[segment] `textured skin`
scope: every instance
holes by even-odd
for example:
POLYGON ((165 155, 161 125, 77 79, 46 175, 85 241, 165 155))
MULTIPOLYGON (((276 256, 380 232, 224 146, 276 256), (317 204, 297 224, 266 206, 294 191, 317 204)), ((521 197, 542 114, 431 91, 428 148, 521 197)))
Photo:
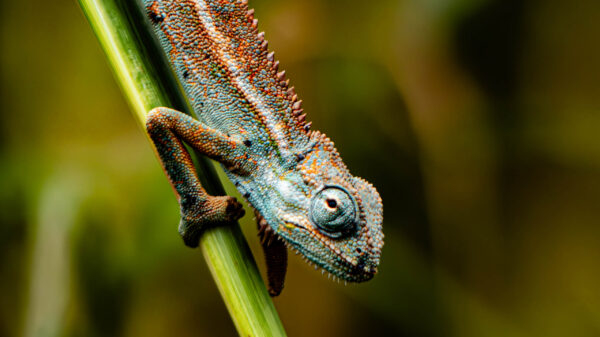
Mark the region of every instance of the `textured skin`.
POLYGON ((265 260, 267 268, 267 276, 270 296, 278 296, 282 291, 284 284, 287 265, 287 251, 285 241, 273 231, 264 218, 256 211, 255 211, 261 245, 265 254, 265 260))
MULTIPOLYGON (((200 185, 188 153, 182 145, 182 141, 222 164, 233 183, 259 214, 259 227, 262 233, 269 232, 269 241, 274 237, 305 256, 308 261, 340 279, 355 282, 367 281, 376 273, 383 244, 382 221, 382 202, 375 188, 365 181, 350 174, 330 139, 317 131, 311 131, 294 89, 289 87, 284 72, 278 72, 278 63, 267 49, 264 33, 258 33, 256 19, 244 0, 145 0, 147 12, 159 39, 199 119, 195 120, 179 112, 165 108, 154 109, 148 115, 147 128, 180 202, 182 217, 180 231, 187 245, 196 246, 203 226, 230 222, 242 216, 243 211, 234 198, 208 196, 200 185)), ((282 291, 284 268, 282 272, 270 272, 269 279, 272 294, 282 291)), ((284 256, 267 256, 268 269, 278 269, 278 261, 286 262, 284 256)), ((285 249, 267 247, 264 252, 277 255, 285 254, 285 249)))

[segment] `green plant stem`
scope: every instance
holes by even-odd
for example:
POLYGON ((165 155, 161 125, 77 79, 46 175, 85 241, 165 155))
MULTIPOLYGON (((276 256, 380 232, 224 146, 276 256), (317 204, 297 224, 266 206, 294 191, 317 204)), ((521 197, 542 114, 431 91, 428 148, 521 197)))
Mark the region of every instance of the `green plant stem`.
MULTIPOLYGON (((155 107, 166 106, 189 112, 189 107, 163 56, 150 32, 150 28, 143 18, 141 5, 133 0, 78 0, 104 50, 114 73, 140 125, 144 126, 146 113, 155 107)), ((239 334, 243 336, 285 336, 285 332, 240 229, 237 225, 208 229, 201 238, 200 245, 206 260, 239 334)), ((199 175, 207 191, 212 194, 223 194, 223 189, 211 164, 204 158, 195 158, 200 170, 199 175)))

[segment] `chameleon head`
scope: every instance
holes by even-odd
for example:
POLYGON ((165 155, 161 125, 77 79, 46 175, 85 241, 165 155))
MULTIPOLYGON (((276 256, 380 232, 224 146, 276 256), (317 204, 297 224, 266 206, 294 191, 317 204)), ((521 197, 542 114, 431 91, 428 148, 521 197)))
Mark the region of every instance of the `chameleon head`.
POLYGON ((276 232, 286 240, 291 247, 304 255, 307 260, 338 278, 352 282, 361 282, 371 279, 377 271, 383 244, 382 222, 383 218, 383 208, 381 199, 375 188, 363 179, 352 176, 341 160, 331 141, 323 135, 315 131, 311 137, 316 140, 315 145, 298 164, 297 169, 301 177, 282 177, 279 193, 283 198, 286 206, 278 208, 276 232))

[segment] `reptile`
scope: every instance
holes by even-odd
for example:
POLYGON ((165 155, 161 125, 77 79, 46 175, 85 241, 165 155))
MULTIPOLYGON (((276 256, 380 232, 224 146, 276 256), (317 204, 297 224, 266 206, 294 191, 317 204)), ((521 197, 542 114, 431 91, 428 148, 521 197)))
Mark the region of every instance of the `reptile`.
POLYGON ((145 11, 156 35, 198 119, 166 107, 153 108, 147 115, 146 128, 179 202, 181 215, 179 231, 186 246, 197 247, 204 228, 232 223, 244 215, 242 205, 232 196, 210 196, 202 187, 185 144, 221 164, 229 178, 255 211, 261 243, 265 253, 269 293, 275 297, 281 292, 285 278, 288 248, 303 256, 311 264, 337 279, 354 282, 370 280, 378 270, 383 242, 383 205, 377 190, 367 181, 351 175, 331 140, 322 133, 312 129, 303 111, 301 101, 270 50, 263 32, 258 32, 258 22, 246 0, 144 0, 145 11))

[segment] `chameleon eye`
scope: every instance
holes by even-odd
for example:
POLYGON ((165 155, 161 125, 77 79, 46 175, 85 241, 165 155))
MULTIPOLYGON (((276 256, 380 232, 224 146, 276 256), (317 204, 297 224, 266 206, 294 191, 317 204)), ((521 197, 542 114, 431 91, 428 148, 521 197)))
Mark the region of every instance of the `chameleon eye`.
POLYGON ((345 189, 335 186, 329 186, 318 192, 312 199, 309 211, 309 215, 311 222, 315 225, 327 235, 331 237, 337 238, 355 228, 357 224, 357 205, 353 198, 345 189))

